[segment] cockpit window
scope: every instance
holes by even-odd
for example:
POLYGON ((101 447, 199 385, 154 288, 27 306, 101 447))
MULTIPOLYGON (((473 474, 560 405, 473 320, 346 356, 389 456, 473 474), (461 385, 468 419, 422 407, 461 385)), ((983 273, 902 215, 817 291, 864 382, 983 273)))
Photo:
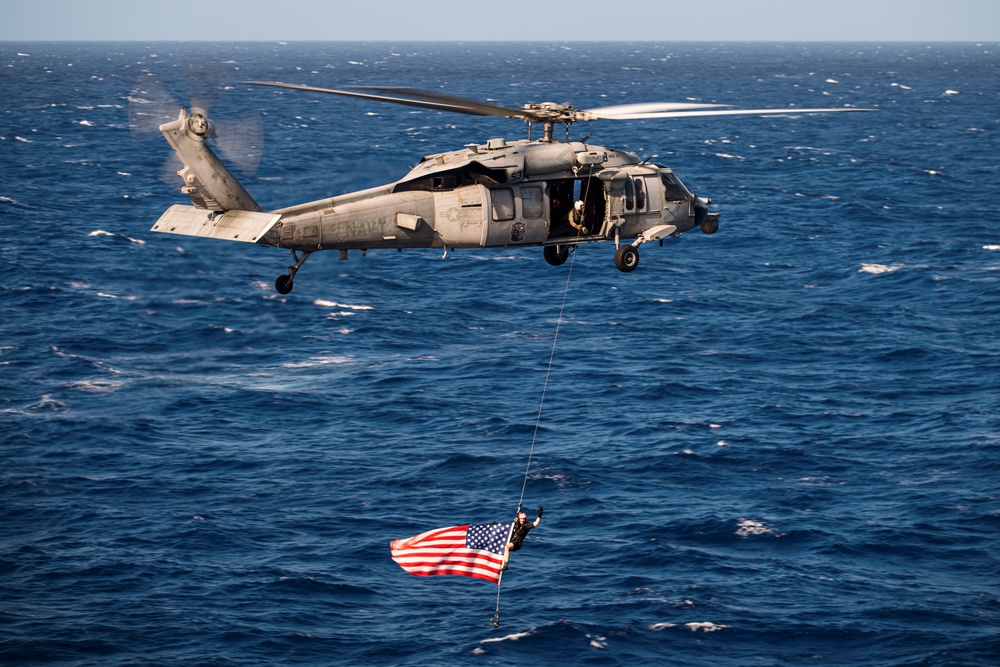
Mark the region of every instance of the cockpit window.
POLYGON ((687 193, 686 189, 672 173, 666 172, 660 172, 661 180, 664 186, 664 197, 666 201, 681 201, 687 199, 687 193))

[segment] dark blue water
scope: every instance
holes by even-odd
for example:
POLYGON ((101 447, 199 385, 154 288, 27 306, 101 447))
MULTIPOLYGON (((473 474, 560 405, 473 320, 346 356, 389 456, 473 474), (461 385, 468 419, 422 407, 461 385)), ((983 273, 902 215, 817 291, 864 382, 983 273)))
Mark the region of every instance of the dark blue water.
POLYGON ((0 439, 0 654, 7 664, 114 665, 436 664, 801 665, 996 665, 1000 651, 1000 65, 997 44, 3 44, 0 51, 0 439), (243 182, 265 207, 276 207, 391 182, 423 155, 498 136, 523 137, 523 124, 241 86, 241 79, 276 79, 326 86, 409 85, 507 105, 552 101, 588 107, 639 101, 705 101, 750 106, 861 106, 879 113, 593 123, 571 133, 667 163, 722 216, 719 234, 644 246, 638 271, 618 273, 608 244, 583 247, 575 256, 531 465, 528 458, 570 265, 549 267, 539 249, 376 252, 344 262, 321 252, 304 266, 287 298, 271 288, 290 260, 283 250, 148 232, 164 208, 187 199, 159 180, 170 149, 160 136, 131 138, 127 99, 137 77, 148 70, 184 101, 185 72, 212 61, 231 82, 217 113, 263 113, 267 145, 260 169, 243 182), (491 627, 497 587, 477 579, 410 577, 389 559, 389 540, 459 523, 510 520, 528 470, 524 504, 547 512, 503 578, 500 629, 491 627))

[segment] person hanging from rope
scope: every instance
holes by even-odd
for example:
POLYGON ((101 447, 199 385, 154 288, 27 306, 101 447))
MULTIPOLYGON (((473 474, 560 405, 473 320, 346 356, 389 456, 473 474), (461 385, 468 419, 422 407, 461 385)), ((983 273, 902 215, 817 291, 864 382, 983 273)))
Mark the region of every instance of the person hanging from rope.
POLYGON ((510 553, 516 551, 520 550, 523 542, 529 531, 539 525, 543 514, 543 508, 539 507, 537 513, 537 517, 535 521, 531 523, 526 522, 527 515, 522 510, 518 512, 517 518, 512 527, 510 541, 505 545, 504 553, 503 570, 507 569, 510 553))
POLYGON ((579 200, 575 202, 574 208, 568 213, 567 220, 571 227, 579 231, 580 234, 589 234, 589 230, 585 224, 584 205, 583 201, 579 200))

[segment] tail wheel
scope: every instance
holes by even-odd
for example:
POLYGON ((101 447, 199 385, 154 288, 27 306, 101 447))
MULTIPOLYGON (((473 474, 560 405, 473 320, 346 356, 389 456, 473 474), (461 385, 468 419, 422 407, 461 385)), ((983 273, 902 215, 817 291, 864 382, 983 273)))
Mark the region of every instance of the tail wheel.
POLYGON ((631 245, 623 245, 616 250, 615 259, 615 265, 621 272, 631 272, 637 267, 639 259, 638 249, 631 245))
POLYGON ((543 249, 543 254, 546 261, 553 266, 559 266, 565 263, 569 254, 569 246, 545 246, 543 249))
POLYGON ((278 277, 275 282, 275 288, 277 292, 283 295, 290 293, 293 288, 293 281, 290 275, 285 274, 278 277))

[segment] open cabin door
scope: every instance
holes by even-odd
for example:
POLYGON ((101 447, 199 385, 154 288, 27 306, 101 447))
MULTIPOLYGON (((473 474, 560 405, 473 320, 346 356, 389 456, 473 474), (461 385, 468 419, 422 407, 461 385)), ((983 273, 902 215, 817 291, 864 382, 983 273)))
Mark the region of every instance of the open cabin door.
POLYGON ((584 222, 589 232, 581 236, 588 240, 594 240, 593 235, 603 235, 606 221, 608 203, 603 182, 596 177, 579 178, 554 179, 547 182, 546 190, 549 209, 550 231, 550 239, 579 240, 580 232, 569 225, 568 216, 577 201, 584 201, 584 222))

